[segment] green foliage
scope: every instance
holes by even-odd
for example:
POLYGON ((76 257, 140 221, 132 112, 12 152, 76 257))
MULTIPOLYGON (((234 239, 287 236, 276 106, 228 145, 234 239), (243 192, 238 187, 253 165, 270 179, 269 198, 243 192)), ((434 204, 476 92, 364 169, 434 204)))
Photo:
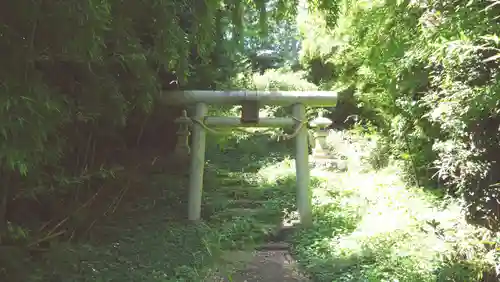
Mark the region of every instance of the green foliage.
MULTIPOLYGON (((133 185, 136 176, 130 171, 144 164, 136 158, 155 153, 154 163, 172 149, 175 139, 175 120, 181 109, 164 106, 160 101, 168 98, 166 90, 193 88, 202 89, 226 88, 237 74, 251 68, 248 64, 256 50, 278 45, 278 54, 290 62, 296 53, 297 41, 292 30, 298 0, 268 1, 264 0, 218 1, 214 0, 142 1, 93 0, 89 1, 35 1, 1 2, 0 7, 0 50, 3 55, 0 71, 0 208, 0 244, 3 262, 4 256, 31 257, 27 252, 45 250, 52 242, 85 240, 94 225, 117 209, 125 195, 142 190, 133 185)), ((313 9, 321 8, 316 0, 313 9)), ((190 275, 183 281, 194 281, 190 275)), ((2 262, 0 273, 6 272, 2 262)), ((248 88, 244 83, 238 88, 248 88)), ((307 83, 299 87, 310 87, 307 83)))
MULTIPOLYGON (((122 147, 120 131, 129 121, 132 112, 150 112, 164 85, 168 86, 177 76, 167 75, 166 70, 176 72, 181 83, 185 85, 189 70, 191 46, 196 42, 199 55, 208 58, 216 43, 222 40, 206 36, 212 34, 213 19, 210 8, 201 13, 194 2, 181 5, 168 2, 146 2, 94 1, 87 2, 71 1, 50 4, 33 1, 2 4, 0 33, 3 37, 0 49, 6 56, 2 61, 0 94, 2 123, 0 129, 2 136, 0 155, 0 168, 3 176, 1 197, 6 199, 2 209, 13 199, 19 197, 38 198, 48 194, 52 197, 64 197, 80 187, 105 177, 101 172, 111 170, 104 160, 96 159, 96 155, 112 146, 112 151, 122 147), (197 16, 202 29, 188 23, 197 16)), ((2 212, 0 220, 1 227, 5 219, 2 212)), ((218 1, 208 4, 215 8, 218 1)), ((0 227, 0 237, 5 231, 0 227)))
POLYGON ((408 187, 402 179, 402 171, 392 164, 376 171, 369 168, 370 162, 363 163, 364 158, 370 156, 372 150, 377 150, 374 133, 360 133, 359 129, 354 132, 331 133, 329 140, 331 145, 342 151, 348 159, 349 167, 348 172, 328 172, 313 170, 312 175, 320 176, 320 184, 313 191, 314 212, 316 220, 314 229, 297 233, 292 240, 296 259, 313 277, 314 281, 485 281, 485 275, 492 270, 492 266, 495 262, 493 256, 496 252, 477 240, 481 238, 494 238, 486 229, 473 227, 465 222, 458 201, 445 201, 420 189, 408 187), (361 161, 361 166, 356 166, 354 161, 361 161))
MULTIPOLYGON (((101 182, 116 172, 116 157, 111 154, 139 139, 145 127, 164 126, 156 120, 163 119, 171 123, 178 109, 160 110, 159 98, 166 94, 161 91, 188 87, 205 89, 223 86, 238 72, 247 67, 241 62, 249 58, 248 49, 254 48, 238 38, 257 30, 254 7, 259 8, 258 13, 261 38, 278 30, 283 34, 296 13, 297 1, 201 1, 197 0, 173 1, 150 1, 128 2, 107 0, 103 1, 70 1, 47 3, 40 1, 12 2, 0 4, 0 34, 2 38, 0 50, 6 57, 2 59, 0 91, 0 170, 2 177, 0 192, 0 239, 7 233, 7 220, 19 222, 18 212, 11 208, 13 199, 27 198, 40 202, 54 210, 80 205, 93 195, 101 182), (267 23, 274 23, 271 30, 265 28, 267 23)), ((293 45, 293 36, 289 36, 289 47, 293 45)), ((49 215, 41 221, 49 221, 53 215, 49 215)))
MULTIPOLYGON (((147 170, 136 171, 128 170, 128 174, 136 174, 136 183, 143 191, 139 196, 135 194, 122 200, 120 209, 115 214, 95 224, 92 229, 89 240, 75 244, 67 242, 53 243, 50 249, 38 254, 36 259, 30 259, 22 248, 2 247, 0 258, 0 277, 6 281, 43 281, 52 280, 85 281, 135 280, 152 281, 208 281, 218 275, 229 273, 232 266, 221 260, 222 252, 235 247, 244 247, 263 241, 268 235, 270 227, 278 225, 284 210, 294 210, 294 183, 292 175, 286 173, 280 184, 266 180, 266 173, 257 173, 262 167, 283 159, 287 147, 276 143, 263 136, 258 138, 241 140, 231 139, 232 145, 219 152, 214 136, 210 136, 208 148, 203 215, 206 223, 197 226, 185 224, 178 219, 186 209, 186 179, 167 171, 170 165, 178 165, 177 160, 171 160, 171 164, 163 163, 160 170, 154 173, 147 170), (244 200, 253 200, 257 213, 236 215, 231 212, 230 208, 237 208, 242 196, 244 200)), ((15 229, 13 233, 24 236, 21 230, 15 229)))
POLYGON ((244 85, 248 89, 264 90, 271 91, 275 90, 288 91, 305 91, 310 90, 314 91, 318 89, 315 84, 308 82, 305 78, 305 73, 301 72, 293 72, 285 68, 281 69, 270 69, 261 74, 254 73, 249 75, 241 74, 236 78, 235 85, 244 85))
MULTIPOLYGON (((291 71, 290 68, 282 68, 278 69, 272 69, 266 70, 263 74, 244 72, 240 73, 224 87, 229 88, 269 91, 279 90, 284 91, 315 91, 319 88, 314 84, 306 80, 305 73, 299 71, 295 72, 291 71)), ((268 117, 279 116, 291 116, 291 109, 278 106, 265 105, 261 110, 261 114, 268 117)), ((240 105, 231 107, 215 107, 214 114, 218 115, 239 116, 241 107, 240 105)), ((318 109, 313 109, 309 108, 306 113, 309 118, 317 116, 318 109)), ((233 131, 233 134, 239 138, 248 138, 252 134, 242 134, 241 131, 233 131)), ((220 136, 219 141, 222 147, 227 143, 227 136, 220 136)), ((279 129, 270 129, 269 131, 278 134, 279 129)))
MULTIPOLYGON (((296 219, 295 166, 288 155, 290 149, 263 136, 249 139, 234 139, 220 152, 215 136, 209 134, 205 180, 203 216, 206 224, 195 226, 187 226, 178 222, 178 212, 186 209, 185 202, 185 179, 176 175, 167 175, 164 168, 155 174, 145 172, 139 185, 150 194, 139 198, 134 195, 124 203, 127 209, 94 227, 94 235, 104 234, 82 244, 58 243, 38 261, 25 263, 32 272, 24 271, 31 281, 42 281, 62 279, 73 281, 103 281, 132 279, 146 281, 210 281, 227 277, 241 265, 225 257, 225 252, 236 248, 245 250, 263 242, 282 221, 296 219)), ((483 229, 473 227, 462 221, 457 203, 450 202, 445 209, 437 205, 437 200, 420 190, 407 188, 399 178, 400 171, 393 166, 378 172, 371 171, 364 173, 350 167, 348 172, 340 173, 313 170, 311 188, 313 196, 315 225, 313 229, 298 231, 290 240, 296 258, 305 271, 317 281, 361 281, 480 281, 484 270, 489 270, 490 254, 479 239, 492 240, 483 229)), ((368 150, 371 140, 362 140, 362 133, 344 134, 334 144, 347 156, 354 159, 356 150, 368 150), (352 142, 340 147, 346 141, 352 142)), ((22 281, 18 276, 5 281, 22 281)))
POLYGON ((498 198, 496 185, 499 181, 498 168, 498 114, 499 108, 498 57, 499 51, 498 28, 494 23, 498 15, 498 3, 494 1, 432 1, 425 5, 409 1, 344 1, 342 5, 336 26, 328 25, 320 12, 301 19, 301 29, 304 37, 302 57, 305 66, 315 79, 322 79, 326 86, 353 89, 357 112, 363 120, 371 121, 392 147, 391 151, 394 156, 405 161, 407 165, 407 173, 421 185, 444 185, 448 193, 465 198, 470 218, 495 230, 499 227, 498 203, 491 199, 498 198), (323 72, 314 71, 318 61, 329 68, 322 67, 323 72), (319 28, 310 33, 311 25, 319 28))
MULTIPOLYGON (((457 201, 443 201, 420 189, 407 187, 401 179, 402 173, 398 168, 392 165, 378 171, 362 168, 357 169, 354 163, 370 156, 376 136, 366 128, 353 133, 339 132, 340 137, 329 136, 330 144, 345 155, 350 162, 348 172, 327 172, 319 170, 312 170, 313 181, 312 186, 315 224, 314 228, 300 231, 292 236, 293 253, 304 271, 316 281, 482 281, 490 270, 495 252, 483 244, 484 240, 492 240, 491 236, 485 229, 473 227, 465 222, 457 201)), ((247 246, 257 243, 264 238, 261 229, 262 223, 278 220, 280 216, 286 219, 295 219, 295 197, 293 180, 295 171, 292 160, 286 158, 281 161, 272 157, 270 161, 255 174, 245 174, 242 179, 230 183, 226 181, 224 187, 215 188, 210 199, 219 198, 220 207, 214 212, 214 218, 219 218, 225 209, 231 209, 232 203, 225 191, 232 191, 231 199, 237 198, 254 201, 265 200, 264 206, 269 212, 261 216, 254 213, 239 217, 234 216, 225 235, 228 247, 247 246), (257 190, 248 187, 240 190, 242 185, 249 185, 257 190)), ((231 171, 239 171, 243 163, 235 163, 232 154, 245 154, 239 157, 251 163, 284 148, 275 147, 264 138, 240 141, 237 149, 229 149, 222 155, 212 154, 214 163, 225 163, 231 171)), ((251 166, 243 171, 249 171, 251 166)))

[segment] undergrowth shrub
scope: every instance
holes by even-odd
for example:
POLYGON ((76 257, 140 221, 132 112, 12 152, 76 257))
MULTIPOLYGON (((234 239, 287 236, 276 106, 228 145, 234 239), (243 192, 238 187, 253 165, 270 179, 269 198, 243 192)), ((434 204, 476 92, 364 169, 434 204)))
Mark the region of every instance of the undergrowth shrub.
POLYGON ((370 160, 374 150, 378 151, 376 142, 380 137, 376 131, 371 131, 367 125, 350 131, 339 132, 331 131, 329 137, 329 145, 339 149, 346 158, 362 162, 361 166, 342 172, 329 172, 313 170, 311 174, 319 176, 322 180, 320 185, 313 190, 313 199, 316 221, 313 229, 298 233, 293 239, 293 251, 300 265, 310 273, 315 281, 495 281, 495 266, 498 261, 498 252, 494 247, 497 235, 487 229, 468 224, 465 219, 461 201, 433 193, 426 189, 409 185, 405 178, 406 173, 400 162, 389 159, 387 167, 374 169, 370 160))
POLYGON ((293 251, 299 263, 312 274, 316 281, 456 281, 487 281, 495 263, 495 250, 485 247, 484 242, 492 239, 492 233, 483 228, 477 228, 466 223, 458 203, 454 200, 442 208, 442 200, 435 197, 420 189, 409 188, 402 182, 400 169, 391 166, 378 172, 366 171, 322 174, 324 184, 317 187, 314 191, 314 197, 316 222, 314 229, 295 234, 293 251))
POLYGON ((362 125, 358 123, 351 130, 341 130, 331 129, 326 139, 327 148, 331 157, 340 161, 344 161, 349 170, 357 171, 380 170, 385 168, 394 162, 392 155, 392 147, 390 143, 372 127, 368 125, 362 125))
MULTIPOLYGON (((303 18, 301 24, 303 39, 302 61, 312 81, 321 79, 325 88, 352 89, 359 120, 371 122, 390 148, 388 153, 405 164, 404 170, 408 180, 417 185, 436 187, 449 195, 463 199, 468 218, 474 222, 498 231, 499 226, 498 190, 496 186, 500 179, 498 174, 499 106, 498 60, 500 51, 496 21, 499 11, 498 1, 431 1, 425 4, 408 1, 385 2, 347 1, 341 5, 339 18, 336 26, 329 26, 321 13, 314 12, 303 18)), ((385 165, 381 158, 374 156, 375 165, 385 165)), ((387 152, 387 146, 381 146, 379 156, 387 152)))
MULTIPOLYGON (((124 2, 108 1, 20 2, 1 2, 0 7, 0 51, 5 54, 0 71, 0 175, 0 277, 2 281, 22 281, 27 272, 24 264, 31 259, 36 260, 61 242, 82 242, 93 238, 96 222, 105 221, 128 201, 132 201, 148 191, 140 181, 142 176, 161 171, 176 172, 180 167, 166 165, 169 152, 175 147, 177 127, 173 120, 180 115, 181 108, 164 106, 169 94, 163 91, 191 88, 212 89, 233 77, 237 63, 221 59, 217 54, 229 55, 235 52, 238 44, 225 36, 231 10, 219 11, 220 1, 204 2, 203 9, 193 8, 200 4, 189 0, 182 3, 170 1, 156 2, 124 2)), ((176 193, 165 193, 173 203, 177 204, 181 189, 167 185, 167 189, 176 189, 176 193)))

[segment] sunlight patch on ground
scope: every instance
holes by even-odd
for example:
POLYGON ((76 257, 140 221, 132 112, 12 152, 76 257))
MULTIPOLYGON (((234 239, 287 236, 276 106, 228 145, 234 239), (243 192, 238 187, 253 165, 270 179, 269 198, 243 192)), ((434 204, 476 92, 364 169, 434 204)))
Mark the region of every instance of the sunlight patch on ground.
MULTIPOLYGON (((466 223, 458 202, 449 202, 445 208, 438 206, 429 194, 420 189, 407 187, 401 179, 401 173, 397 167, 392 166, 379 171, 350 170, 345 172, 335 172, 316 169, 311 170, 312 185, 313 207, 316 217, 317 235, 303 234, 297 239, 298 259, 310 269, 319 268, 318 272, 326 271, 326 266, 338 276, 335 281, 352 281, 342 269, 356 267, 366 262, 371 270, 359 270, 358 278, 372 276, 378 279, 384 275, 402 278, 406 281, 433 281, 438 270, 448 264, 451 258, 462 257, 473 263, 481 264, 490 263, 489 254, 482 248, 477 236, 485 230, 475 228, 466 223), (394 271, 400 274, 387 274, 386 271, 394 271), (389 266, 393 270, 384 270, 389 266)), ((294 161, 289 159, 259 170, 259 178, 266 183, 275 183, 286 178, 295 177, 294 161)), ((454 270, 455 264, 447 267, 454 270)))
POLYGON ((283 161, 264 167, 258 171, 258 177, 261 182, 267 184, 274 184, 278 181, 283 179, 288 178, 295 174, 295 163, 293 159, 288 158, 283 161))
MULTIPOLYGON (((408 188, 404 184, 400 179, 395 168, 390 168, 380 172, 346 174, 326 173, 329 177, 327 187, 334 190, 338 190, 352 193, 354 191, 365 200, 366 206, 361 220, 358 224, 358 228, 351 234, 364 234, 361 236, 376 236, 384 233, 393 232, 400 230, 405 230, 418 229, 423 222, 435 220, 442 227, 454 228, 458 225, 464 225, 463 215, 458 205, 454 204, 449 205, 446 209, 440 209, 434 206, 425 196, 422 192, 408 188)), ((315 191, 315 195, 325 194, 321 191, 315 191)), ((327 198, 321 201, 329 202, 332 200, 327 198)), ((434 246, 435 242, 431 242, 434 246)))

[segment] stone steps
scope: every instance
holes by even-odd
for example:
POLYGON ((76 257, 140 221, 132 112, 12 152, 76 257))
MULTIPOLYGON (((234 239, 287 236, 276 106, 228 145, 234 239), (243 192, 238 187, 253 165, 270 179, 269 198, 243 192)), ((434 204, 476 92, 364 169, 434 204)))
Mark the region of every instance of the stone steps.
POLYGON ((214 217, 221 219, 223 218, 228 219, 239 217, 250 217, 260 221, 264 221, 265 222, 267 218, 270 221, 274 220, 272 219, 277 216, 275 211, 270 210, 262 208, 246 208, 239 207, 235 208, 231 208, 225 209, 215 213, 214 217))
MULTIPOLYGON (((218 207, 213 212, 210 218, 218 221, 229 223, 237 218, 247 218, 251 220, 253 235, 258 234, 259 241, 263 240, 266 241, 270 239, 275 238, 281 226, 282 215, 276 211, 266 206, 274 192, 268 189, 264 189, 258 186, 247 183, 244 180, 227 178, 220 182, 220 186, 215 188, 206 203, 211 206, 210 201, 212 201, 213 205, 218 207)), ((258 248, 270 250, 269 249, 283 250, 288 249, 288 244, 280 242, 269 242, 258 248)))
POLYGON ((228 201, 230 206, 235 206, 245 208, 260 208, 264 206, 267 202, 268 201, 262 200, 242 199, 232 199, 228 201))

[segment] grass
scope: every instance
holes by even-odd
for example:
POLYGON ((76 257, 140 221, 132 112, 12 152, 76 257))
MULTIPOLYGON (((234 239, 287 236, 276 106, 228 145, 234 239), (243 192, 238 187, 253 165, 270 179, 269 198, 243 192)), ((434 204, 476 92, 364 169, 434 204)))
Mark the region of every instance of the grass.
POLYGON ((494 251, 488 251, 482 241, 490 236, 486 230, 468 225, 465 221, 459 204, 451 200, 447 201, 437 198, 421 189, 408 187, 402 180, 401 172, 395 164, 379 171, 370 170, 359 166, 363 152, 359 152, 359 148, 370 148, 369 144, 348 149, 342 137, 337 136, 335 145, 353 161, 358 162, 358 167, 347 172, 335 172, 313 171, 313 175, 322 179, 321 185, 313 190, 314 210, 316 220, 314 230, 303 231, 293 238, 294 254, 305 270, 311 274, 315 281, 403 281, 407 282, 462 281, 483 281, 484 273, 490 270, 494 262, 494 251))
POLYGON ((470 281, 478 281, 488 266, 487 253, 479 241, 481 231, 466 224, 458 206, 451 204, 444 208, 438 208, 434 200, 420 190, 406 188, 399 178, 397 169, 390 168, 379 172, 343 174, 333 173, 322 175, 326 185, 314 192, 316 223, 316 230, 299 233, 294 239, 294 252, 300 262, 314 277, 316 281, 470 281))
POLYGON ((141 175, 143 179, 135 185, 143 185, 140 195, 121 202, 120 208, 114 215, 94 226, 90 235, 90 240, 80 243, 54 242, 49 251, 36 259, 26 261, 32 272, 22 271, 26 267, 20 264, 16 276, 8 276, 5 281, 165 281, 212 281, 217 275, 229 276, 237 266, 224 260, 223 251, 235 249, 247 249, 264 240, 279 223, 285 211, 293 200, 293 191, 289 191, 280 186, 293 187, 293 179, 288 179, 281 183, 263 183, 256 172, 265 165, 283 160, 286 148, 262 136, 255 139, 247 139, 240 142, 227 140, 224 149, 219 148, 217 139, 210 140, 208 146, 204 190, 203 224, 193 225, 185 221, 187 178, 164 171, 141 175), (257 211, 249 214, 243 210, 242 200, 246 200, 249 208, 257 211), (274 152, 267 151, 274 146, 282 149, 274 152), (281 197, 282 192, 287 196, 281 197))
MULTIPOLYGON (((219 249, 213 238, 217 235, 209 225, 192 226, 180 221, 176 209, 185 206, 171 201, 176 198, 169 194, 162 197, 155 197, 151 194, 133 202, 114 218, 102 223, 94 229, 93 238, 87 242, 79 244, 60 243, 55 246, 40 260, 35 263, 37 271, 31 274, 27 281, 203 281, 211 275, 210 270, 212 259, 219 249)), ((158 175, 152 179, 151 190, 161 191, 163 184, 179 180, 167 175, 158 175)))
MULTIPOLYGON (((115 217, 94 227, 92 240, 81 244, 58 243, 40 259, 29 263, 33 270, 26 281, 216 281, 214 277, 229 276, 240 266, 224 259, 225 250, 248 249, 265 240, 273 228, 283 221, 296 219, 294 183, 295 177, 294 161, 288 156, 289 144, 277 144, 261 136, 248 139, 226 140, 222 149, 218 138, 209 140, 205 183, 203 217, 206 224, 193 226, 183 221, 178 213, 186 210, 185 178, 163 172, 147 176, 143 183, 146 190, 141 197, 124 203, 115 217)), ((312 174, 312 187, 315 222, 313 229, 299 231, 290 239, 295 257, 304 271, 311 275, 313 281, 424 281, 482 281, 483 272, 489 270, 494 261, 493 252, 487 250, 481 240, 492 238, 482 229, 472 227, 465 222, 458 202, 440 200, 420 189, 408 187, 402 180, 400 171, 394 164, 380 171, 370 170, 364 161, 370 154, 370 144, 362 138, 349 143, 347 135, 333 134, 329 139, 334 154, 348 163, 349 170, 344 172, 313 169, 312 174)))

